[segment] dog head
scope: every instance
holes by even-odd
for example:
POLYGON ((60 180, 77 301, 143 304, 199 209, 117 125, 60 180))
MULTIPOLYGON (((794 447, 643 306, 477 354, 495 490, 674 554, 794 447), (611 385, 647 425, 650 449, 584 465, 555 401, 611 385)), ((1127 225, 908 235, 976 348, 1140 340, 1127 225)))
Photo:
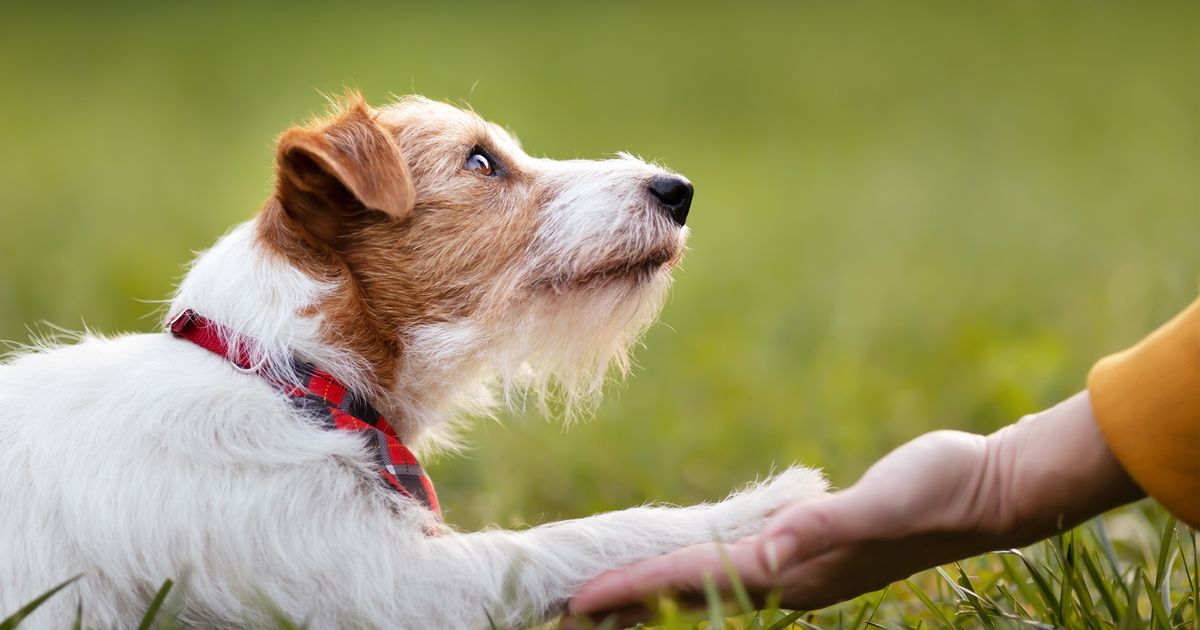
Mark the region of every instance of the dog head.
POLYGON ((417 395, 498 374, 505 383, 533 384, 542 394, 557 387, 573 401, 597 394, 611 365, 628 368, 627 350, 658 312, 670 281, 670 273, 684 252, 692 187, 685 178, 624 154, 615 159, 558 161, 527 156, 513 136, 469 111, 413 96, 376 110, 351 95, 328 117, 284 133, 278 144, 276 189, 259 222, 259 237, 290 262, 335 288, 312 308, 328 341, 354 352, 368 364, 382 390, 417 395))

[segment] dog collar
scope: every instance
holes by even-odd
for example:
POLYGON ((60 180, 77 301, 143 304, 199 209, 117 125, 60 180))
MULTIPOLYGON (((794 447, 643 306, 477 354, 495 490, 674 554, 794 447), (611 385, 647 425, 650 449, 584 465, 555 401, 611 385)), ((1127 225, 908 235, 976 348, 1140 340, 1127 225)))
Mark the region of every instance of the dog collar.
POLYGON ((168 328, 175 337, 186 340, 227 359, 242 370, 254 372, 265 379, 290 398, 296 406, 318 419, 324 428, 362 433, 379 464, 378 474, 389 487, 419 502, 440 517, 441 511, 433 484, 413 454, 401 441, 386 419, 362 396, 348 389, 329 374, 304 361, 292 359, 292 371, 304 380, 301 385, 285 382, 269 371, 266 364, 253 364, 253 342, 242 342, 231 349, 228 341, 233 336, 223 327, 189 309, 182 312, 170 321, 168 328))

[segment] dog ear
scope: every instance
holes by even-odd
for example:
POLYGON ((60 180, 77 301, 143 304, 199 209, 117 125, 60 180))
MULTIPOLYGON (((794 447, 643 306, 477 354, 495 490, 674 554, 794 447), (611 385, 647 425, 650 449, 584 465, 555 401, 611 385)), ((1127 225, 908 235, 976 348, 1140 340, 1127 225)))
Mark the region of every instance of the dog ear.
POLYGON ((359 95, 349 95, 333 118, 288 130, 278 141, 276 193, 286 212, 314 236, 335 248, 350 224, 372 212, 383 213, 395 219, 404 219, 411 212, 414 202, 414 192, 410 174, 400 150, 390 133, 376 122, 370 109, 359 95))

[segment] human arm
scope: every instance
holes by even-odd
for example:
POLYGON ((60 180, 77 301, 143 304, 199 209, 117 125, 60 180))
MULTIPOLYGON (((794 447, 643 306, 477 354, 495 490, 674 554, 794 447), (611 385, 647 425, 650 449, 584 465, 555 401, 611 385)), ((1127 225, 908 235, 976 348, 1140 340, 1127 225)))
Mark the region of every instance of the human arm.
POLYGON ((924 435, 893 451, 869 469, 860 481, 844 491, 785 509, 773 518, 762 534, 724 545, 713 543, 694 546, 602 575, 582 588, 571 601, 569 612, 580 615, 638 606, 656 593, 668 591, 686 598, 702 594, 705 575, 726 588, 730 563, 749 592, 761 598, 778 587, 784 607, 811 609, 853 597, 932 566, 985 551, 1027 544, 1141 496, 1142 492, 1124 472, 1097 427, 1087 391, 1043 412, 1035 414, 986 437, 962 432, 940 431, 924 435))

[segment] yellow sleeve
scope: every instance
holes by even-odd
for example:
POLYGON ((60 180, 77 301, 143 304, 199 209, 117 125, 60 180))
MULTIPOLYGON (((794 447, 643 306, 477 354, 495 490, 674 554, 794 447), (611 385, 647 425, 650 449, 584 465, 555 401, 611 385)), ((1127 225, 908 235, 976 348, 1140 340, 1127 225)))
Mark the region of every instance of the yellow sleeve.
POLYGON ((1172 320, 1131 348, 1100 360, 1091 370, 1087 383, 1093 408, 1106 441, 1120 463, 1140 487, 1183 521, 1194 527, 1200 527, 1200 299, 1172 320))

